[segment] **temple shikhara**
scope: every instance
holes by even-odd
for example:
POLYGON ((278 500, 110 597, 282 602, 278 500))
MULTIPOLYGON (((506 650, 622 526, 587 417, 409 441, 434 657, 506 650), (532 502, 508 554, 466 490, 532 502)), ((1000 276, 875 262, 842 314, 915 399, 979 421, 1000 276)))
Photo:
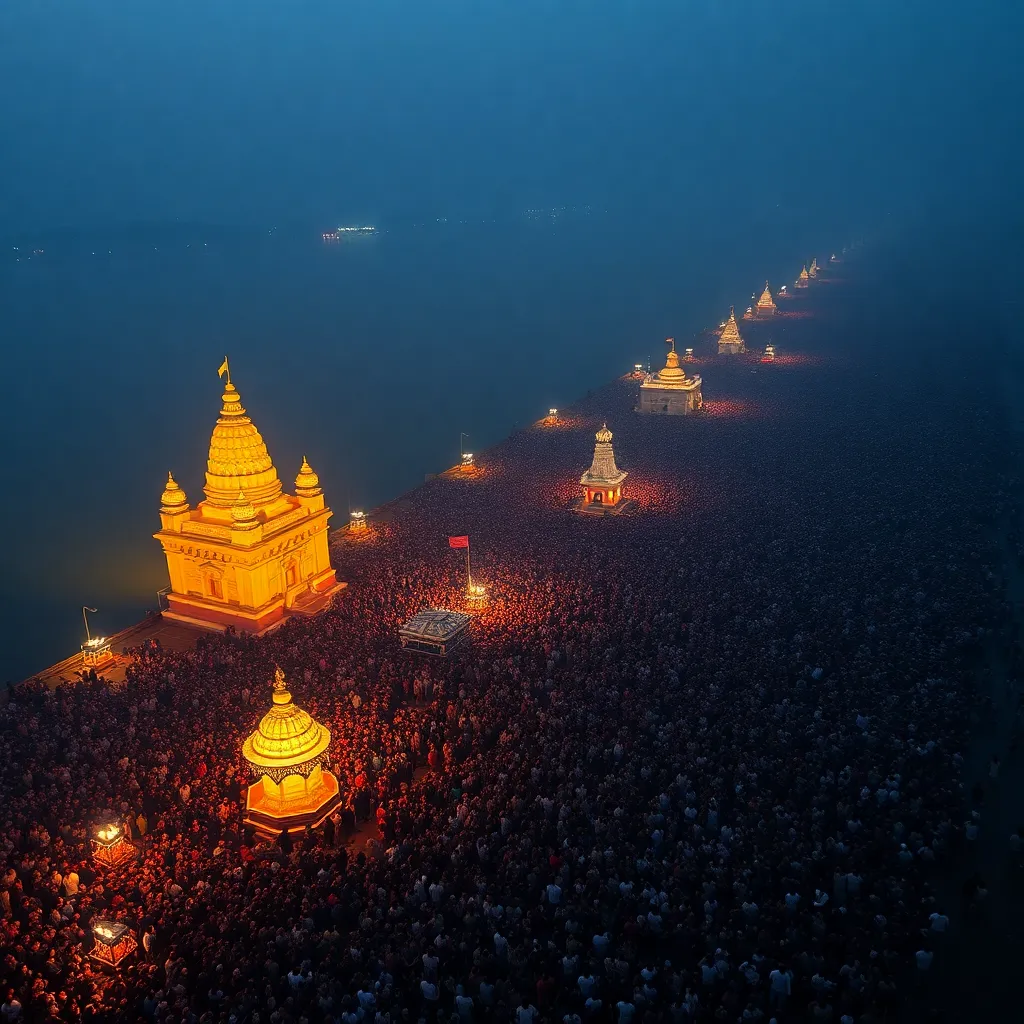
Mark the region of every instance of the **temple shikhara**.
POLYGON ((595 435, 596 441, 592 465, 579 479, 583 489, 583 496, 577 505, 578 511, 605 513, 620 511, 630 503, 622 496, 622 484, 629 473, 617 467, 612 446, 612 433, 605 424, 595 435))
POLYGON ((281 669, 277 667, 273 684, 273 704, 254 732, 243 742, 242 754, 255 779, 248 789, 244 822, 252 826, 264 837, 275 838, 285 831, 299 832, 308 827, 317 828, 340 804, 339 782, 328 769, 331 732, 294 704, 281 669))
POLYGON ((702 408, 701 376, 689 377, 681 366, 674 339, 666 339, 671 346, 667 358, 666 366, 656 374, 648 376, 640 386, 640 403, 639 410, 642 414, 691 415, 702 408))
MULTIPOLYGON (((336 580, 328 551, 327 522, 330 515, 318 478, 304 458, 296 479, 294 496, 285 494, 264 440, 242 406, 240 397, 228 374, 222 398, 222 409, 211 436, 203 500, 192 510, 183 491, 169 472, 160 507, 161 529, 155 535, 166 556, 170 580, 165 617, 220 631, 231 625, 243 631, 260 632, 280 623, 289 613, 312 614, 321 611, 344 585, 336 580)), ((227 359, 219 372, 227 375, 227 359)))
POLYGON ((772 316, 776 313, 776 305, 769 287, 769 283, 766 281, 764 289, 754 308, 755 315, 759 317, 772 316))
POLYGON ((804 265, 799 275, 795 285, 798 288, 804 288, 808 287, 810 275, 807 266, 804 265))
POLYGON ((739 330, 735 315, 734 308, 731 308, 728 319, 721 327, 718 340, 718 354, 736 354, 745 352, 745 344, 739 330))
POLYGON ((812 258, 812 260, 808 272, 808 276, 813 279, 817 277, 820 268, 819 267, 816 258, 812 258))

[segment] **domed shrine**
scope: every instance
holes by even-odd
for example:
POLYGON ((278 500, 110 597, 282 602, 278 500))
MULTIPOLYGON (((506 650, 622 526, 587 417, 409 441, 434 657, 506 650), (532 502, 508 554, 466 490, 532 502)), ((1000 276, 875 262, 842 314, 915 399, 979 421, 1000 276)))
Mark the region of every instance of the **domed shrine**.
POLYGON ((701 376, 689 377, 681 366, 674 339, 670 338, 666 340, 671 346, 665 367, 656 374, 647 376, 640 388, 640 414, 691 415, 702 408, 701 376))
POLYGON ((293 703, 282 669, 277 667, 273 684, 273 704, 256 729, 243 743, 242 754, 255 780, 248 788, 244 821, 264 837, 275 838, 285 831, 299 832, 308 827, 318 827, 340 804, 339 782, 329 770, 330 731, 293 703))
MULTIPOLYGON (((160 503, 161 530, 154 535, 164 549, 170 580, 164 617, 219 631, 231 626, 243 631, 261 632, 280 623, 289 613, 314 614, 327 606, 331 597, 343 588, 331 566, 327 538, 328 520, 332 513, 326 505, 318 477, 304 458, 295 482, 295 496, 285 493, 263 438, 241 404, 240 396, 228 373, 220 413, 210 440, 204 499, 191 509, 185 493, 170 473, 160 503)), ((227 359, 219 372, 227 375, 227 359)))
POLYGON ((595 434, 596 440, 594 455, 591 467, 581 476, 580 481, 583 488, 583 495, 574 506, 578 511, 605 514, 621 512, 632 503, 622 496, 622 484, 629 473, 617 467, 611 442, 613 436, 606 424, 595 434))
POLYGON ((718 354, 739 354, 745 352, 745 344, 739 330, 734 311, 734 307, 731 307, 729 317, 721 326, 718 339, 718 354))

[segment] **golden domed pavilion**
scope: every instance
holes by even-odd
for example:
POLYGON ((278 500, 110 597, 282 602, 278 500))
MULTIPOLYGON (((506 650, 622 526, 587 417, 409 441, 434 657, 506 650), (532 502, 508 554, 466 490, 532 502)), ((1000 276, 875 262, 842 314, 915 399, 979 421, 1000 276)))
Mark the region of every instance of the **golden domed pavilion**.
POLYGON ((628 473, 617 468, 611 442, 613 435, 605 423, 596 434, 596 441, 594 455, 591 467, 581 476, 580 481, 583 488, 583 496, 577 507, 581 511, 600 512, 604 513, 618 511, 629 503, 622 497, 622 485, 628 473))
POLYGON ((702 408, 701 376, 689 377, 681 366, 674 339, 669 338, 670 349, 665 367, 656 374, 648 376, 640 386, 640 403, 639 410, 641 414, 690 415, 702 408))
POLYGON ((231 381, 226 359, 219 372, 227 377, 220 414, 211 437, 206 475, 205 498, 192 510, 185 493, 170 473, 160 501, 161 530, 154 535, 164 549, 170 580, 165 617, 220 631, 230 626, 258 633, 280 623, 289 613, 316 614, 345 585, 337 582, 328 551, 327 522, 331 515, 317 477, 305 459, 296 478, 294 496, 285 493, 262 436, 242 406, 239 393, 231 381))
POLYGON ((808 288, 810 275, 807 266, 804 265, 795 284, 796 288, 808 288))
POLYGON ((248 790, 244 821, 266 837, 275 838, 285 831, 298 832, 308 827, 317 827, 340 805, 339 782, 328 769, 331 732, 294 704, 281 669, 277 667, 273 684, 273 704, 256 729, 243 743, 242 754, 255 778, 248 790))
POLYGON ((735 315, 734 307, 731 307, 729 317, 721 326, 718 341, 718 354, 737 354, 745 352, 745 344, 739 330, 735 315))

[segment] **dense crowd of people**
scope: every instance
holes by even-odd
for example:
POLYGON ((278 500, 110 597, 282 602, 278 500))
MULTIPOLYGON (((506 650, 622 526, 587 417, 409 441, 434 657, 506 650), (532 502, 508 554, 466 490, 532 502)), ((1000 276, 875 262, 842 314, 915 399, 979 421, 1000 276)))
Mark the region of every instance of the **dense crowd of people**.
POLYGON ((949 920, 934 897, 933 879, 965 839, 960 767, 986 632, 1003 627, 996 557, 985 514, 1001 482, 984 414, 940 408, 933 393, 879 382, 869 406, 838 359, 794 367, 703 367, 710 416, 684 419, 635 416, 635 381, 619 381, 575 407, 570 420, 517 433, 482 459, 473 479, 438 478, 380 510, 366 539, 335 544, 335 566, 350 585, 330 611, 259 638, 213 634, 182 653, 151 646, 135 651, 123 686, 92 679, 55 688, 24 684, 0 714, 0 1016, 12 1020, 392 1024, 502 1022, 878 1021, 900 1001, 903 975, 928 958, 949 920), (259 843, 241 823, 248 776, 240 745, 267 709, 275 665, 283 667, 296 701, 333 731, 331 758, 346 804, 320 831, 275 844, 259 843), (444 660, 402 653, 397 628, 424 605, 461 607, 464 565, 447 535, 467 533, 489 603, 474 616, 471 642, 444 660), (633 515, 584 518, 568 511, 603 419, 611 428, 633 515), (139 953, 114 972, 89 958, 96 918, 125 921, 139 938, 139 953), (110 820, 127 823, 139 857, 116 872, 95 867, 90 829, 110 820))

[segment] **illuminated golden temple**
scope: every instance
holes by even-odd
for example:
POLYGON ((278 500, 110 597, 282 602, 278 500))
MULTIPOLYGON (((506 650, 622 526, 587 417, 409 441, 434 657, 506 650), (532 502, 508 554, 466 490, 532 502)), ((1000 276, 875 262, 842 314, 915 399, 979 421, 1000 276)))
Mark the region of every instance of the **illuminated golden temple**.
POLYGON ((795 287, 800 288, 804 288, 808 287, 810 275, 807 266, 804 265, 795 284, 795 287))
POLYGON ((275 838, 285 831, 298 832, 319 826, 340 804, 339 782, 328 769, 331 732, 294 704, 281 669, 277 667, 273 684, 273 704, 256 729, 243 743, 242 753, 255 779, 248 789, 244 822, 265 837, 275 838))
POLYGON ((592 466, 579 478, 583 489, 583 497, 578 507, 579 511, 600 512, 616 512, 629 503, 623 499, 622 484, 629 473, 617 467, 611 442, 613 435, 605 423, 596 434, 596 441, 592 466))
POLYGON ((816 258, 812 258, 812 260, 808 272, 808 276, 812 279, 816 278, 820 269, 817 262, 816 258))
POLYGON ((640 386, 640 414, 679 415, 690 415, 702 409, 702 383, 700 375, 689 377, 681 366, 674 339, 666 339, 671 346, 665 367, 656 374, 648 376, 640 386))
POLYGON ((745 352, 745 344, 739 330, 735 315, 734 307, 731 307, 728 319, 721 326, 718 341, 718 354, 737 354, 745 352))
MULTIPOLYGON (((289 614, 316 614, 345 585, 337 582, 330 561, 326 523, 333 512, 326 506, 318 478, 304 458, 295 482, 295 496, 286 494, 261 435, 241 404, 240 397, 228 374, 220 414, 212 433, 206 474, 205 499, 192 510, 185 493, 170 473, 160 503, 161 530, 153 536, 160 542, 167 560, 170 583, 164 617, 221 631, 229 626, 256 633, 278 624, 289 614)), ((227 359, 219 371, 227 375, 227 359)))
POLYGON ((769 287, 769 283, 766 281, 764 289, 755 306, 755 315, 759 317, 772 316, 776 313, 776 305, 769 287))

